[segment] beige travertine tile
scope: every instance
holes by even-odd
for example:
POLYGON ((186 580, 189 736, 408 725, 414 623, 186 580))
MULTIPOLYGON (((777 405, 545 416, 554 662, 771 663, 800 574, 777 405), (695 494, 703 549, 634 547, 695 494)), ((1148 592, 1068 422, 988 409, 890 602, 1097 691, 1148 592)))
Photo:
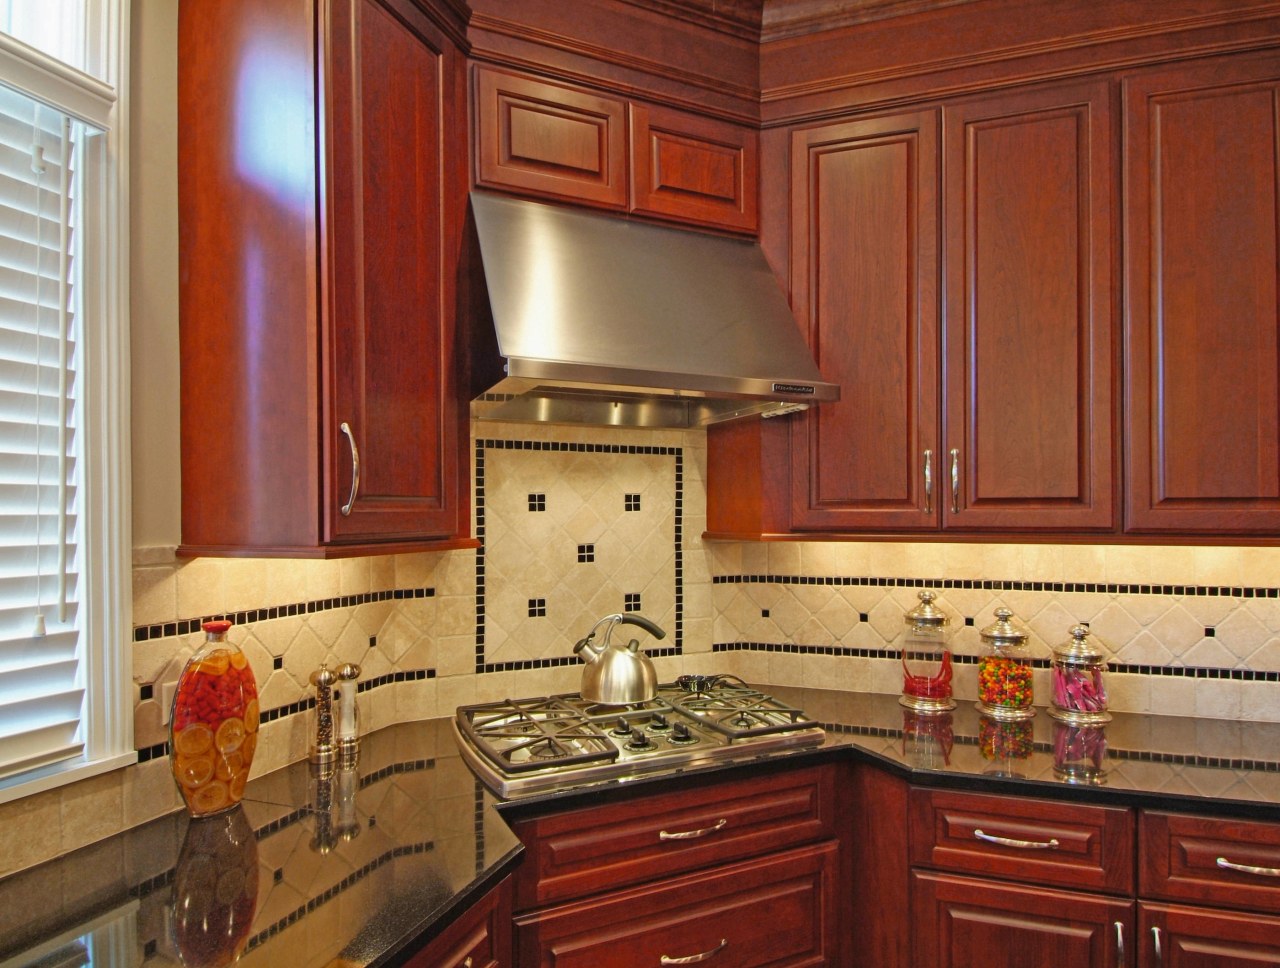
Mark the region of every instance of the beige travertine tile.
POLYGON ((61 851, 67 852, 109 836, 119 831, 123 825, 123 782, 122 771, 117 770, 74 783, 60 789, 61 851))

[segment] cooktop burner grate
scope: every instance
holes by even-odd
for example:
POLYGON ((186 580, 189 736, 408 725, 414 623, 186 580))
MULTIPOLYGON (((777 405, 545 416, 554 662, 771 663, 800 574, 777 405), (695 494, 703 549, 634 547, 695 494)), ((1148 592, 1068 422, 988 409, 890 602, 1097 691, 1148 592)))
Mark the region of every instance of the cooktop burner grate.
POLYGON ((509 700, 458 709, 458 722, 461 729, 482 753, 495 761, 501 769, 514 773, 543 769, 550 765, 590 763, 617 759, 618 747, 578 710, 555 698, 538 698, 526 700, 509 700))

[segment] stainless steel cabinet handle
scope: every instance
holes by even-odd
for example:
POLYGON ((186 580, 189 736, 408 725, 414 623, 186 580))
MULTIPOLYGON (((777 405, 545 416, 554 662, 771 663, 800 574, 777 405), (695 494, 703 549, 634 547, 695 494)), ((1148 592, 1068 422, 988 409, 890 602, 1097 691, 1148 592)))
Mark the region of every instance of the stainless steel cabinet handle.
POLYGON ((1153 941, 1156 964, 1158 966, 1163 964, 1161 933, 1159 927, 1153 926, 1151 930, 1153 941))
POLYGON ((932 461, 933 453, 931 449, 925 449, 923 455, 923 471, 925 495, 925 500, 924 513, 929 514, 933 514, 933 478, 932 461))
POLYGON ((951 513, 956 514, 960 513, 959 497, 960 493, 960 483, 959 450, 953 447, 950 452, 951 504, 951 513))
POLYGON ((727 825, 727 818, 721 818, 712 826, 695 830, 676 832, 671 832, 663 830, 658 833, 660 841, 697 839, 717 832, 727 825))
POLYGON ((671 957, 663 954, 660 959, 660 965, 681 965, 698 963, 712 958, 727 946, 727 939, 722 939, 720 943, 714 948, 698 954, 682 957, 671 957))
POLYGON ((1117 958, 1116 962, 1117 968, 1126 968, 1126 957, 1124 937, 1124 929, 1122 921, 1115 921, 1114 926, 1116 936, 1117 954, 1117 958))
POLYGON ((974 829, 973 834, 976 839, 1004 846, 1020 849, 1032 849, 1037 850, 1056 849, 1061 845, 1055 837, 1046 842, 1040 842, 1011 839, 985 833, 980 829, 974 829))
POLYGON ((348 423, 344 421, 340 425, 340 430, 347 438, 349 443, 352 461, 352 482, 348 500, 340 509, 340 513, 344 516, 349 516, 357 496, 360 482, 360 462, 359 453, 353 432, 348 423))
POLYGON ((1215 862, 1218 868, 1231 870, 1245 873, 1269 877, 1280 877, 1280 868, 1261 867, 1234 863, 1223 857, 1218 857, 1215 862))

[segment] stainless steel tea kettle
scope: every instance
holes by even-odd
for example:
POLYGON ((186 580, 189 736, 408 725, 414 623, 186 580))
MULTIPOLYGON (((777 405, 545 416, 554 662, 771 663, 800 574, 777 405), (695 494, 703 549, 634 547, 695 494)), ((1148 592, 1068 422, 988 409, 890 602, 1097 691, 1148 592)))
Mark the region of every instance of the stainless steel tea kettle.
POLYGON ((651 621, 637 614, 615 613, 600 619, 586 636, 575 645, 574 650, 586 664, 582 677, 581 694, 586 701, 608 705, 622 705, 646 702, 656 697, 657 677, 651 659, 640 650, 638 641, 633 639, 626 646, 610 642, 610 634, 617 624, 632 624, 641 627, 658 639, 665 638, 665 631, 651 621), (592 640, 602 625, 606 629, 598 645, 592 640))

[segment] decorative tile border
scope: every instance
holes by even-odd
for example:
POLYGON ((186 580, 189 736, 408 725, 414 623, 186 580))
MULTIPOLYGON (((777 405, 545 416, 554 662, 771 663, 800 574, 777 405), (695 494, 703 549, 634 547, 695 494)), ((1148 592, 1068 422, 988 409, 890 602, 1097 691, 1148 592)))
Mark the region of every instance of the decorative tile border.
MULTIPOLYGON (((1280 683, 1280 671, 1261 671, 1205 667, 1159 666, 1118 663, 1108 661, 1107 672, 1115 674, 1150 675, 1198 679, 1229 680, 1252 682, 1280 683)), ((747 651, 834 656, 893 660, 898 661, 901 653, 896 649, 806 645, 786 643, 731 642, 727 643, 713 643, 712 653, 747 651)), ((977 664, 979 656, 952 653, 952 662, 963 665, 977 664)), ((1040 658, 1028 659, 1033 668, 1050 669, 1051 660, 1040 658)))
POLYGON ((229 620, 238 626, 287 617, 293 617, 341 608, 349 608, 365 604, 389 601, 434 597, 436 593, 433 587, 390 589, 302 602, 217 614, 162 623, 134 626, 133 642, 139 642, 200 632, 204 621, 229 620))
POLYGON ((1280 598, 1280 587, 1175 585, 1022 581, 1005 580, 842 576, 763 575, 721 575, 712 577, 713 584, 772 584, 817 585, 844 587, 888 587, 1004 591, 1025 591, 1059 593, 1072 593, 1224 597, 1247 598, 1280 598))
MULTIPOLYGON (((475 673, 516 671, 530 669, 546 669, 578 664, 579 660, 573 656, 499 662, 487 662, 485 652, 486 618, 485 606, 486 598, 485 557, 486 553, 485 459, 487 450, 498 450, 662 456, 670 456, 674 462, 674 601, 675 619, 671 646, 644 649, 650 657, 683 656, 683 537, 684 481, 683 448, 672 446, 654 446, 476 438, 474 455, 475 459, 474 502, 475 535, 480 544, 475 557, 475 574, 476 642, 475 673)), ((639 495, 629 494, 625 496, 626 508, 638 510, 640 502, 639 495)), ((530 510, 535 510, 534 499, 540 495, 530 495, 530 510)))
MULTIPOLYGON (((357 693, 363 693, 373 689, 392 684, 433 679, 438 675, 434 668, 406 670, 390 672, 358 682, 357 693)), ((289 716, 301 714, 315 708, 315 696, 309 696, 295 702, 261 711, 259 723, 263 725, 289 716)), ((137 750, 139 763, 169 755, 171 745, 167 742, 143 748, 137 750)))

